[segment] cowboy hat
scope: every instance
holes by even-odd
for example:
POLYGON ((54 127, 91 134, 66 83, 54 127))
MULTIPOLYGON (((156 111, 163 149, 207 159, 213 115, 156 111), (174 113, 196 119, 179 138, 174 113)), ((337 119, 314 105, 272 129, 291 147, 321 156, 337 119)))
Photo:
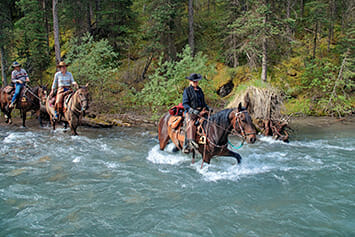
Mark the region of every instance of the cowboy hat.
POLYGON ((12 65, 13 69, 15 67, 19 67, 22 65, 16 61, 14 61, 12 65))
POLYGON ((61 61, 57 66, 57 68, 65 66, 66 67, 70 65, 68 64, 67 64, 63 61, 61 61))
POLYGON ((191 75, 185 78, 188 79, 191 81, 198 81, 202 79, 202 76, 201 75, 196 73, 191 73, 193 74, 189 74, 191 75))

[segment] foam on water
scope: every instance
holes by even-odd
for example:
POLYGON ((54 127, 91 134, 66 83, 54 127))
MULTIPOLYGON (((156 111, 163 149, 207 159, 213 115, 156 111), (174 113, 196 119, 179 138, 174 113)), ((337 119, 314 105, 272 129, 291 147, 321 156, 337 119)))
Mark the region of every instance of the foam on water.
MULTIPOLYGON (((161 151, 159 147, 159 145, 155 145, 149 152, 147 158, 147 160, 151 161, 153 163, 160 164, 164 164, 177 165, 184 162, 189 161, 190 161, 190 157, 189 159, 188 156, 182 155, 182 154, 178 152, 173 154, 166 151, 161 151)), ((170 145, 165 149, 169 150, 171 149, 172 145, 168 144, 170 145)))

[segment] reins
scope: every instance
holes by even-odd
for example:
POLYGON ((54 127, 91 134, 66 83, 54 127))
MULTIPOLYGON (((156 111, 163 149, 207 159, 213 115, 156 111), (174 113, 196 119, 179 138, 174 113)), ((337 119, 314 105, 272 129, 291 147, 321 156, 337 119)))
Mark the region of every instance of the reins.
MULTIPOLYGON (((230 125, 226 128, 221 126, 212 120, 210 118, 210 111, 207 119, 205 118, 203 119, 207 120, 207 131, 209 126, 208 126, 210 122, 214 124, 217 127, 225 131, 229 131, 231 126, 233 127, 233 129, 236 133, 232 135, 237 135, 241 137, 242 139, 242 144, 237 148, 235 149, 238 149, 242 147, 245 140, 246 140, 246 136, 255 134, 257 133, 246 133, 241 124, 240 117, 239 115, 248 111, 241 111, 239 112, 235 112, 235 116, 232 120, 230 125), (240 135, 238 132, 235 126, 236 122, 238 122, 238 126, 240 130, 240 135)), ((210 138, 209 140, 206 133, 206 139, 208 139, 211 144, 216 147, 221 148, 225 147, 227 144, 222 145, 218 145, 212 142, 210 138)), ((232 147, 234 147, 233 144, 232 147)), ((231 144, 229 141, 228 142, 231 144)))
POLYGON ((78 90, 76 90, 73 95, 70 99, 69 103, 71 103, 68 106, 70 111, 71 110, 73 112, 75 112, 79 114, 81 114, 83 110, 82 105, 82 104, 84 101, 88 101, 88 99, 87 98, 81 99, 81 97, 78 104, 80 105, 80 108, 81 106, 80 111, 75 105, 73 110, 72 107, 71 109, 73 102, 73 98, 74 100, 75 95, 78 90))

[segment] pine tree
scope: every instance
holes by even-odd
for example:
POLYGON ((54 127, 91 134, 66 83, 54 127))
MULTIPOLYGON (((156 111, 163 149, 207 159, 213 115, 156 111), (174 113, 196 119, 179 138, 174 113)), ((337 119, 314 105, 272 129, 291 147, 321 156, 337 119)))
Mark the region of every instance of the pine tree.
POLYGON ((38 0, 21 0, 17 2, 24 15, 23 17, 16 22, 16 36, 19 43, 20 41, 20 46, 18 49, 18 53, 19 57, 25 59, 25 65, 24 65, 34 81, 41 82, 41 76, 42 72, 47 66, 49 62, 48 47, 46 36, 45 24, 43 24, 43 12, 40 5, 38 0))

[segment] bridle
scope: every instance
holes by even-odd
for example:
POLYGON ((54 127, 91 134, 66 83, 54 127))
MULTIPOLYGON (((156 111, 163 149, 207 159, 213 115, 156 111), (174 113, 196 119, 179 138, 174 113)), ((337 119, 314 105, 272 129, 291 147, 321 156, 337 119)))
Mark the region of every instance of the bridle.
MULTIPOLYGON (((85 101, 87 106, 88 102, 88 99, 84 96, 80 95, 79 90, 78 90, 74 93, 78 93, 79 100, 80 110, 76 107, 74 107, 73 111, 78 112, 76 113, 80 113, 84 111, 83 105, 85 101)), ((73 97, 72 99, 74 99, 73 97)), ((74 98, 74 95, 73 96, 74 98)))
POLYGON ((241 124, 241 115, 247 113, 247 111, 242 111, 238 112, 235 112, 235 115, 233 119, 232 120, 232 124, 233 128, 232 130, 232 134, 237 135, 241 134, 243 140, 246 140, 246 137, 250 135, 256 135, 256 132, 246 132, 241 124), (238 128, 240 131, 241 132, 238 132, 238 128), (238 124, 238 127, 237 126, 238 124))

